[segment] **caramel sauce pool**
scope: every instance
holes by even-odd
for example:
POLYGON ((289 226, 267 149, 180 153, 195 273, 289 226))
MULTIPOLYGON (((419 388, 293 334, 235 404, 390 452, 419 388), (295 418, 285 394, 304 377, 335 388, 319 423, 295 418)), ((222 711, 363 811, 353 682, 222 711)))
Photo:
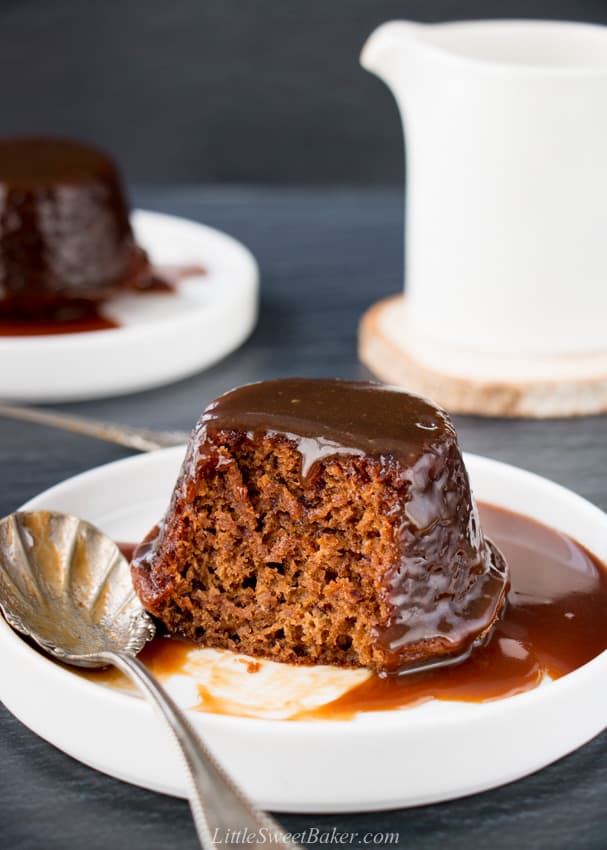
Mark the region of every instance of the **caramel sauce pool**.
POLYGON ((15 337, 43 336, 81 333, 106 330, 118 328, 119 324, 106 316, 97 308, 92 306, 78 315, 62 318, 58 320, 48 319, 23 320, 17 319, 0 319, 0 336, 15 337))
MULTIPOLYGON (((330 703, 291 719, 346 720, 363 711, 392 710, 421 703, 431 699, 480 702, 511 696, 535 688, 546 674, 555 679, 577 669, 607 648, 607 569, 582 546, 563 534, 526 517, 487 505, 479 505, 483 530, 500 548, 510 565, 511 583, 506 612, 485 646, 477 648, 467 660, 457 665, 391 678, 373 677, 330 703)), ((156 639, 144 649, 140 657, 153 673, 170 675, 180 673, 191 645, 168 639, 156 639)), ((215 700, 206 708, 222 714, 220 701, 215 700)))
MULTIPOLYGON (((98 306, 91 303, 74 312, 74 315, 61 315, 56 318, 24 319, 0 317, 0 337, 14 337, 59 335, 100 331, 119 328, 120 324, 104 315, 102 305, 98 306)), ((132 287, 130 291, 142 294, 174 294, 177 284, 190 277, 206 275, 206 270, 201 266, 192 264, 187 266, 167 265, 157 267, 143 285, 132 287)), ((129 293, 129 288, 125 287, 123 293, 129 293)))

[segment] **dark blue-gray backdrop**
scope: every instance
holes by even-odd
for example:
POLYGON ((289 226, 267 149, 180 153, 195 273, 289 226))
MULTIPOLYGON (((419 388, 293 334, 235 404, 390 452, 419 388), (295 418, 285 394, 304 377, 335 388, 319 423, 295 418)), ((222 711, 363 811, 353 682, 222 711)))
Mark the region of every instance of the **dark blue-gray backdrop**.
POLYGON ((0 0, 0 133, 49 132, 79 137, 109 149, 118 159, 129 181, 141 183, 360 184, 397 184, 402 178, 402 155, 399 122, 391 97, 381 83, 359 67, 358 54, 367 35, 383 20, 399 17, 427 21, 481 17, 541 17, 607 22, 607 0, 383 0, 66 0, 0 0))

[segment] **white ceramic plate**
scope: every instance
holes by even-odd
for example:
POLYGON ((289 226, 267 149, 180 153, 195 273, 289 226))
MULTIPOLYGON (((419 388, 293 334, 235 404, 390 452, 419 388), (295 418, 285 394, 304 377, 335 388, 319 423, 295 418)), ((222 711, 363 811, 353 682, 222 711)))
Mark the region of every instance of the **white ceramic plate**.
POLYGON ((138 391, 180 379, 212 365, 240 345, 254 328, 257 314, 258 269, 254 257, 242 244, 222 232, 188 220, 152 212, 136 211, 131 217, 136 239, 148 252, 154 265, 198 265, 208 270, 205 275, 189 278, 178 284, 176 294, 117 295, 104 306, 103 313, 120 323, 120 328, 84 333, 31 337, 0 337, 0 398, 36 402, 81 400, 138 391))
MULTIPOLYGON (((523 694, 483 704, 435 701, 404 710, 363 714, 352 721, 288 721, 253 719, 191 712, 191 719, 228 770, 260 806, 278 811, 325 812, 376 810, 436 802, 488 789, 531 773, 585 743, 607 725, 607 651, 575 672, 523 694)), ((79 760, 113 776, 162 792, 184 796, 186 785, 179 757, 152 710, 141 700, 87 680, 60 667, 29 647, 0 619, 0 696, 10 711, 36 733, 79 760)), ((24 506, 73 512, 91 521, 118 540, 139 539, 164 511, 184 451, 179 448, 136 457, 95 469, 50 489, 24 506)), ((607 560, 607 516, 585 500, 551 482, 510 466, 473 455, 465 458, 478 500, 519 511, 572 535, 603 560, 607 560)))

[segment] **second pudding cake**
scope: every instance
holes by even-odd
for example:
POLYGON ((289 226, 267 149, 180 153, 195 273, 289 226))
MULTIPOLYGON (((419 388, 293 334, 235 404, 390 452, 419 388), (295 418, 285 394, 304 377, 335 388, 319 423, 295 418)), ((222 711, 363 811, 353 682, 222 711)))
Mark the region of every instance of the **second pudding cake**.
POLYGON ((284 379, 243 386, 217 399, 204 412, 194 432, 166 519, 136 554, 132 569, 135 586, 146 609, 162 621, 168 632, 202 644, 285 662, 363 666, 384 674, 463 657, 488 633, 504 607, 508 583, 508 569, 498 550, 483 536, 453 426, 446 412, 422 398, 372 384, 332 380, 284 379))
POLYGON ((92 306, 123 290, 136 290, 150 281, 152 273, 146 252, 136 244, 129 219, 129 210, 116 167, 110 158, 94 148, 66 139, 38 137, 0 138, 0 317, 25 320, 46 319, 55 320, 91 311, 92 306))

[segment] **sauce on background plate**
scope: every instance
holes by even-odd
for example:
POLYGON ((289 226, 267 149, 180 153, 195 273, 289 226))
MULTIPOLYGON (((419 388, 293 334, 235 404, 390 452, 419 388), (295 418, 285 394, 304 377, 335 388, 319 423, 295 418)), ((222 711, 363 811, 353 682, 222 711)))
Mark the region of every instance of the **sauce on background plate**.
MULTIPOLYGON (((457 664, 405 675, 383 678, 373 674, 331 702, 293 715, 290 719, 348 720, 361 711, 394 710, 434 699, 480 702, 511 696, 537 687, 545 676, 556 679, 578 668, 607 649, 607 569, 581 545, 562 533, 521 515, 503 509, 481 504, 479 508, 483 530, 503 552, 510 566, 511 583, 505 615, 493 630, 486 644, 475 649, 469 658, 457 664)), ((193 646, 174 639, 157 638, 144 649, 140 657, 153 672, 163 678, 182 674, 193 646)), ((233 713, 233 704, 227 704, 204 689, 198 709, 218 713, 233 713)), ((113 671, 86 674, 91 678, 115 684, 120 675, 113 671)), ((253 661, 243 675, 255 675, 263 664, 253 661)), ((128 544, 121 547, 127 556, 133 553, 128 544)))
MULTIPOLYGON (((74 334, 119 328, 121 324, 103 314, 103 304, 86 303, 79 311, 65 312, 56 318, 29 319, 7 318, 0 318, 0 337, 23 337, 74 334)), ((143 294, 173 294, 178 283, 190 277, 205 275, 206 271, 202 266, 192 265, 164 265, 155 268, 154 272, 146 281, 144 285, 125 288, 121 294, 132 293, 143 294)))

